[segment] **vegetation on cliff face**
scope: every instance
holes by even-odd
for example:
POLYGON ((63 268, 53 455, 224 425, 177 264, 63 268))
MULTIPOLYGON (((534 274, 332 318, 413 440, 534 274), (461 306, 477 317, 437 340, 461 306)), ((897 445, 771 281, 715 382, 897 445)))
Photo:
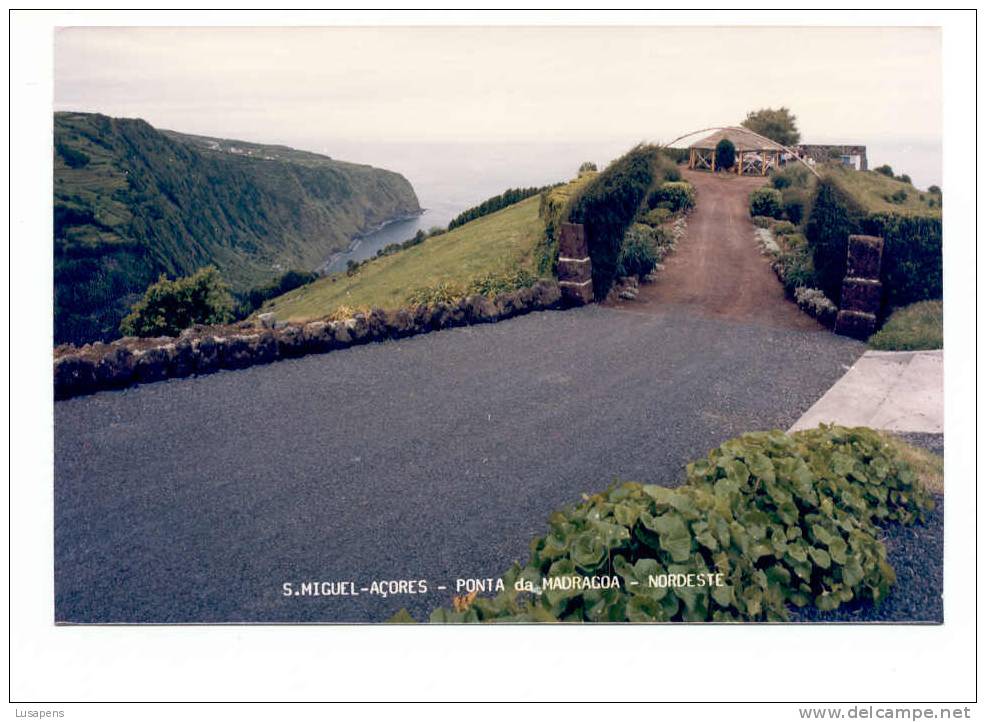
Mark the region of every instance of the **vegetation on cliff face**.
POLYGON ((172 277, 192 274, 203 266, 214 265, 239 295, 274 280, 290 268, 311 269, 348 244, 351 237, 394 217, 421 210, 410 183, 399 174, 288 148, 158 131, 143 120, 111 118, 97 114, 56 113, 54 121, 54 201, 55 342, 82 342, 115 337, 121 320, 148 286, 163 273, 172 277))

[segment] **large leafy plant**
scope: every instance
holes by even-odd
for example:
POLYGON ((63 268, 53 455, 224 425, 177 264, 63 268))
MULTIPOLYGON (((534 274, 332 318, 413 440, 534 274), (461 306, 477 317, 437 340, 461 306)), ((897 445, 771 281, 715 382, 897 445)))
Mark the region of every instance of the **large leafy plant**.
POLYGON ((934 504, 909 467, 874 430, 822 427, 790 435, 778 431, 747 434, 729 441, 688 466, 686 483, 676 488, 626 483, 584 498, 582 503, 551 514, 547 534, 532 540, 530 560, 524 567, 515 564, 502 578, 506 589, 494 597, 480 597, 431 614, 432 622, 527 621, 784 621, 790 605, 832 610, 853 599, 882 602, 896 579, 880 537, 879 524, 920 522, 934 504), (603 588, 560 587, 552 579, 616 577, 620 583, 603 588), (651 583, 656 579, 688 579, 688 575, 707 584, 665 585, 651 583))

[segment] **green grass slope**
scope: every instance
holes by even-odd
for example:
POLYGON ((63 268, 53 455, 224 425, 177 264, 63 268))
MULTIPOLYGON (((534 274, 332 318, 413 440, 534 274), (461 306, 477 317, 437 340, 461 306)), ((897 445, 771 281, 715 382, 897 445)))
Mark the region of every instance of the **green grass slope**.
POLYGON ((357 308, 375 307, 392 308, 402 306, 412 290, 445 282, 465 284, 482 274, 514 271, 521 268, 534 271, 534 251, 544 234, 544 223, 539 217, 540 196, 533 196, 518 203, 426 240, 421 244, 391 255, 374 259, 362 265, 355 275, 337 274, 273 299, 260 312, 273 312, 278 319, 297 321, 331 315, 342 307, 357 308))
POLYGON ((870 337, 869 344, 873 349, 892 351, 934 350, 943 348, 943 302, 939 300, 932 300, 914 303, 894 311, 880 331, 870 337))
POLYGON ((79 342, 116 337, 118 324, 136 298, 161 273, 184 276, 205 265, 214 264, 237 293, 265 283, 289 268, 313 269, 357 234, 392 218, 421 210, 412 187, 400 174, 282 147, 158 131, 142 120, 109 118, 98 114, 56 113, 54 121, 54 179, 55 342, 79 342))
POLYGON ((940 197, 915 188, 912 184, 889 177, 873 171, 857 171, 838 165, 824 165, 819 169, 824 176, 832 178, 870 213, 884 212, 902 214, 941 217, 940 197), (905 193, 906 198, 898 202, 888 200, 896 193, 905 193))

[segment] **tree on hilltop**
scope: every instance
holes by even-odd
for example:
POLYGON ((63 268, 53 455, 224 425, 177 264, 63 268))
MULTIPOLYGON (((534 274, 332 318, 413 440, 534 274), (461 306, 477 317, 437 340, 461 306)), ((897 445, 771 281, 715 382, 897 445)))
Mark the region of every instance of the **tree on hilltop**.
POLYGON ((746 118, 740 125, 785 146, 790 146, 798 144, 801 136, 796 124, 796 117, 785 106, 775 110, 767 108, 749 112, 746 118))

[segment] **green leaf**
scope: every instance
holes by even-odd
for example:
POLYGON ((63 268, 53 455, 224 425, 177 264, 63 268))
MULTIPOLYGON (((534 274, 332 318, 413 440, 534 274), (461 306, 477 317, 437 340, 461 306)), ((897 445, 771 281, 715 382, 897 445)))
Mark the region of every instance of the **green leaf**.
POLYGON ((770 459, 761 452, 756 452, 749 461, 749 472, 765 482, 772 483, 776 480, 774 466, 770 459))
POLYGON ((816 565, 825 569, 829 568, 831 564, 831 560, 830 556, 826 551, 816 547, 808 547, 808 552, 812 559, 816 565))

